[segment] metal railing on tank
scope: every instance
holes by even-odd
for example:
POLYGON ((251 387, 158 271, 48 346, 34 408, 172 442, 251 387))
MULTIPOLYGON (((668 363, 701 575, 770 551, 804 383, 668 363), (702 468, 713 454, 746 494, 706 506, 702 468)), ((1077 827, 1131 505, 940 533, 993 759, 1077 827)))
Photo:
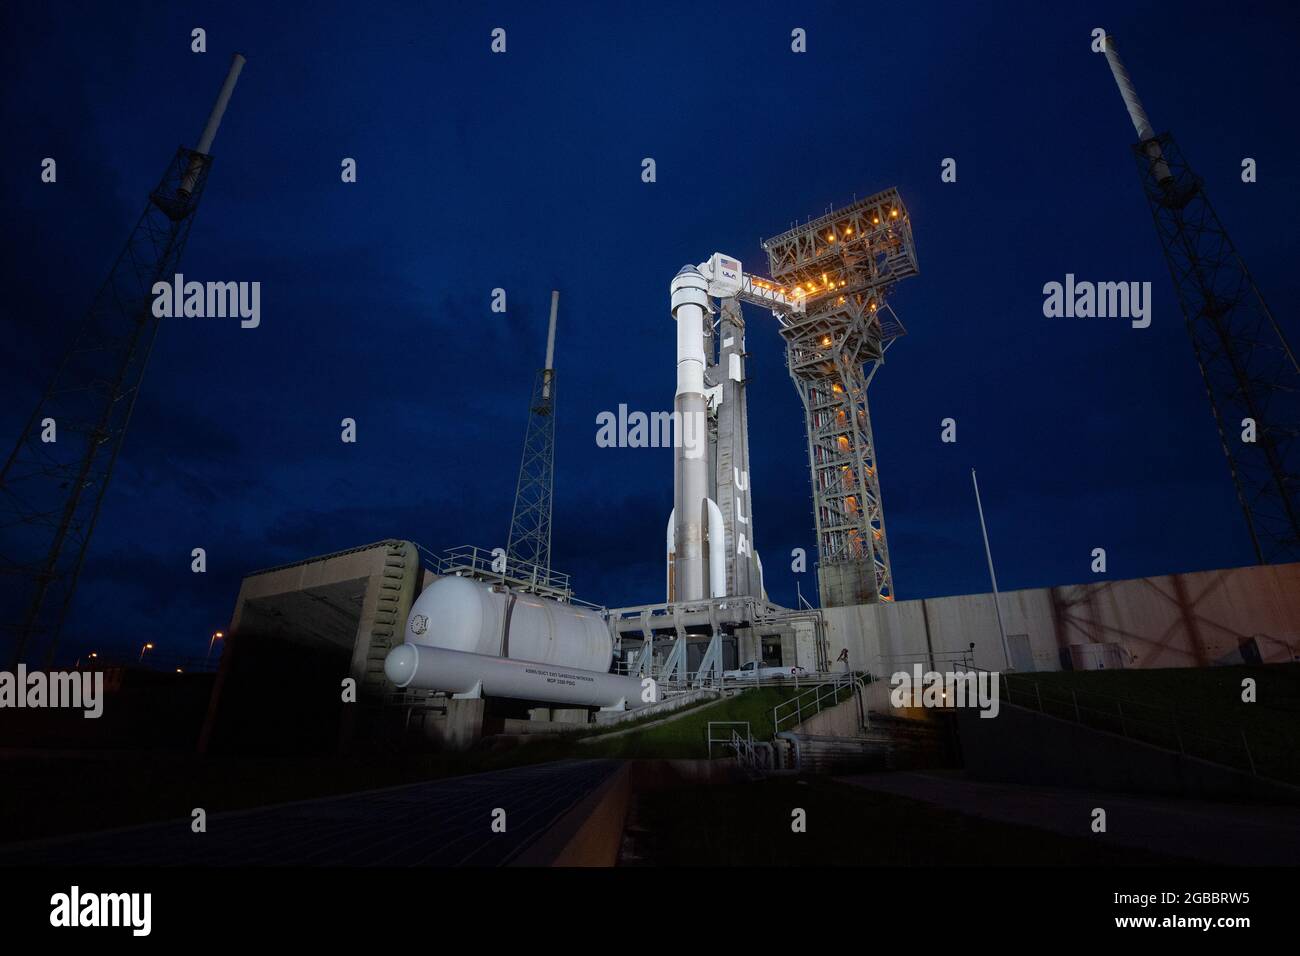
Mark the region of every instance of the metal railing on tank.
POLYGON ((470 545, 459 546, 437 553, 417 543, 416 547, 424 559, 428 568, 440 576, 459 576, 504 585, 510 588, 568 603, 603 609, 597 605, 574 598, 569 575, 528 562, 508 559, 501 554, 500 549, 488 549, 470 545))

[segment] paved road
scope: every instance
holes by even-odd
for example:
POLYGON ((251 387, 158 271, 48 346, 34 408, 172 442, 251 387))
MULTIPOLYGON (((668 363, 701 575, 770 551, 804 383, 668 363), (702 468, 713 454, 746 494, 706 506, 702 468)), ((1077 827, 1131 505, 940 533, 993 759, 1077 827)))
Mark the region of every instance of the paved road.
POLYGON ((235 812, 208 814, 206 834, 191 833, 189 819, 0 848, 0 865, 110 866, 339 865, 433 866, 506 864, 534 841, 574 805, 608 778, 620 763, 612 760, 571 760, 235 812), (506 810, 506 833, 491 832, 493 809, 506 810))
POLYGON ((942 806, 981 818, 1040 828, 1067 835, 1145 848, 1172 856, 1223 864, 1265 865, 1274 864, 1294 865, 1300 858, 1300 809, 1285 806, 1239 805, 1193 800, 973 781, 954 774, 906 772, 856 775, 836 778, 846 783, 942 806), (1097 807, 1106 809, 1107 833, 1094 835, 1090 829, 1092 810, 1097 807))

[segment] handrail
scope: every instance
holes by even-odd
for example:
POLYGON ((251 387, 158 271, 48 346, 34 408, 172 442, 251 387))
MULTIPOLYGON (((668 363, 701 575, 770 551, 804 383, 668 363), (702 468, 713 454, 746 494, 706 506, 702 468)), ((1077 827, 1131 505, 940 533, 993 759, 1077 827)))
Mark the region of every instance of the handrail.
POLYGON ((731 736, 730 744, 736 752, 738 761, 744 766, 754 766, 754 741, 752 736, 741 737, 734 729, 731 736))
MULTIPOLYGON (((661 688, 671 690, 683 690, 708 689, 722 691, 762 688, 790 688, 797 689, 819 685, 825 681, 828 672, 814 672, 806 671, 800 674, 784 674, 774 677, 726 677, 710 675, 701 683, 701 674, 710 672, 686 671, 683 677, 671 680, 660 680, 660 667, 656 664, 651 673, 661 688)), ((636 672, 636 664, 629 665, 625 662, 616 662, 614 673, 629 674, 636 672)))
POLYGON ((890 673, 890 667, 907 666, 918 663, 934 667, 943 664, 960 663, 971 669, 980 670, 973 664, 973 652, 969 650, 962 651, 943 651, 931 653, 923 653, 892 655, 878 655, 877 659, 883 673, 890 673))
POLYGON ((709 759, 712 759, 712 746, 716 743, 737 748, 737 756, 744 759, 740 748, 746 747, 752 759, 753 747, 753 738, 748 721, 710 721, 707 725, 707 751, 709 759), (735 729, 729 731, 727 736, 714 737, 714 726, 731 728, 740 727, 745 727, 745 735, 743 739, 735 729))
POLYGON ((802 724, 804 720, 821 712, 823 700, 832 699, 832 706, 839 704, 839 692, 850 687, 858 701, 859 711, 859 726, 870 728, 870 722, 864 699, 865 683, 862 677, 852 673, 836 674, 836 676, 776 705, 772 715, 774 734, 780 734, 783 725, 793 718, 795 727, 802 724), (804 717, 805 710, 810 710, 808 717, 804 717))

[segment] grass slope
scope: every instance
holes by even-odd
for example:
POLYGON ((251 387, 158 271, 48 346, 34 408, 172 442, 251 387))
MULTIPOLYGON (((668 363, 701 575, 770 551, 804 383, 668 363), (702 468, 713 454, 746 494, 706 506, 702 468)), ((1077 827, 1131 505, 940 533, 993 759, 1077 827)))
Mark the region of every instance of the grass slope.
MULTIPOLYGON (((748 721, 750 732, 756 740, 770 740, 773 734, 772 708, 807 688, 763 688, 746 691, 709 706, 690 711, 675 720, 581 746, 577 752, 582 756, 623 757, 703 758, 707 756, 708 723, 712 721, 748 721)), ((735 729, 743 733, 743 726, 723 730, 735 729)))

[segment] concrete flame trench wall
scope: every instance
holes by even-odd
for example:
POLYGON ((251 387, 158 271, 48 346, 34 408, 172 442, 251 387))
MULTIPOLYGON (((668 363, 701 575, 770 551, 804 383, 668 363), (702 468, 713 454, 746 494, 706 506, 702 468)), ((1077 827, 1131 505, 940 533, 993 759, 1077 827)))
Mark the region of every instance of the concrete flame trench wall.
MULTIPOLYGON (((1047 671, 1093 667, 1101 660, 1108 667, 1190 667, 1242 662, 1242 646, 1253 640, 1263 663, 1289 662, 1300 649, 1300 563, 1259 566, 1006 592, 1000 596, 1008 639, 1018 670, 1047 671)), ((999 672, 1007 668, 991 593, 823 609, 831 659, 847 647, 852 668, 880 674, 897 669, 901 657, 924 663, 933 655, 950 655, 966 651, 973 641, 975 665, 999 672)))
MULTIPOLYGON (((358 700, 374 700, 382 696, 385 684, 383 662, 390 648, 402 642, 403 629, 415 596, 433 575, 421 572, 417 549, 411 542, 391 539, 250 574, 243 580, 230 625, 231 645, 223 654, 200 747, 205 748, 222 707, 240 705, 239 700, 223 701, 223 694, 242 635, 251 643, 267 639, 308 648, 327 648, 350 656, 348 672, 357 682, 358 700)), ((283 674, 285 688, 291 685, 293 674, 283 674)), ((340 695, 341 688, 333 687, 330 693, 340 695)))

